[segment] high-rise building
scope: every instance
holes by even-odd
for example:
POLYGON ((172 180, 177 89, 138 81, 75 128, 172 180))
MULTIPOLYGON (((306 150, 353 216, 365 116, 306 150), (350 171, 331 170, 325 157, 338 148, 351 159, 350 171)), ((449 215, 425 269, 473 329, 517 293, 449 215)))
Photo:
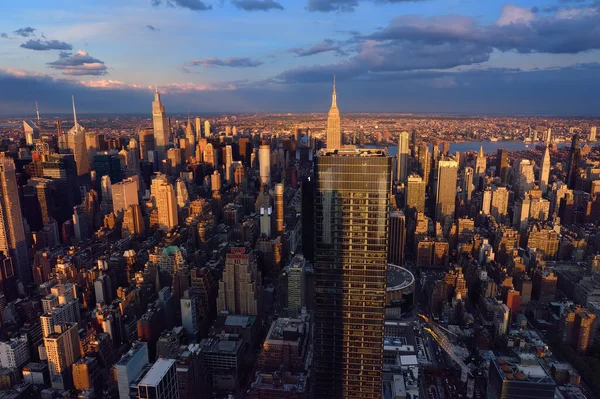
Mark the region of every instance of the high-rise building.
POLYGON ((34 145, 34 141, 40 138, 40 131, 38 126, 32 121, 23 121, 24 133, 24 134, 26 141, 26 145, 30 146, 34 145))
POLYGON ((403 265, 405 256, 406 238, 406 219, 404 213, 401 211, 395 211, 390 214, 390 224, 388 262, 397 265, 403 265))
POLYGON ((421 176, 415 175, 410 175, 407 180, 407 185, 405 197, 405 206, 406 210, 411 210, 424 213, 425 211, 425 201, 426 183, 421 176))
POLYGON ((138 195, 139 187, 138 179, 128 178, 121 182, 111 185, 113 211, 116 213, 125 210, 132 205, 139 205, 138 195))
POLYGON ((474 181, 475 187, 480 188, 480 179, 485 177, 486 170, 487 164, 487 160, 481 145, 479 152, 476 158, 476 163, 474 173, 474 181))
POLYGON ((55 326, 54 332, 48 336, 44 338, 44 345, 46 349, 51 380, 53 389, 69 389, 71 376, 70 369, 71 365, 81 356, 81 346, 78 331, 78 323, 66 323, 64 324, 55 326))
POLYGON ((270 181, 270 177, 271 171, 270 172, 271 164, 270 166, 271 160, 271 150, 270 145, 264 144, 259 146, 259 161, 260 177, 260 181, 261 185, 266 184, 268 185, 270 181))
POLYGON ((383 341, 388 249, 389 197, 391 182, 391 158, 385 150, 347 149, 329 149, 319 151, 315 164, 314 238, 315 250, 315 380, 316 398, 371 398, 381 396, 383 353, 383 341))
POLYGON ((86 135, 85 128, 79 124, 78 125, 75 106, 74 97, 73 98, 74 126, 69 131, 67 135, 68 148, 70 149, 74 156, 77 169, 77 173, 80 178, 89 173, 90 168, 90 164, 86 142, 86 135))
POLYGON ((541 164, 539 184, 540 189, 541 189, 543 194, 546 194, 548 190, 548 184, 551 164, 550 155, 548 146, 546 146, 543 156, 541 164))
POLYGON ((143 378, 138 386, 138 399, 179 399, 179 389, 177 375, 177 365, 175 360, 160 358, 153 365, 143 378))
POLYGON ((418 155, 419 167, 419 172, 424 181, 426 185, 429 185, 430 180, 431 162, 431 158, 428 146, 426 143, 422 143, 419 147, 418 155))
POLYGON ((595 142, 596 140, 596 126, 592 126, 590 129, 590 131, 588 139, 589 142, 595 142))
POLYGON ((535 179, 534 176, 534 170, 532 161, 524 159, 522 159, 513 164, 513 188, 515 200, 516 199, 523 197, 527 191, 531 190, 534 186, 535 179))
POLYGON ((204 136, 205 138, 210 137, 211 133, 211 125, 209 120, 208 119, 204 121, 204 136))
POLYGON ((578 134, 573 134, 572 138, 568 161, 566 173, 567 173, 566 179, 567 183, 569 189, 575 189, 575 182, 578 171, 579 165, 580 154, 579 143, 579 138, 578 134))
POLYGON ((196 142, 197 142, 203 137, 202 134, 202 128, 201 119, 200 117, 196 117, 195 120, 195 126, 196 142))
POLYGON ((233 162, 233 150, 231 145, 226 145, 224 151, 224 158, 225 174, 225 178, 227 182, 232 182, 233 180, 233 170, 232 166, 233 162))
POLYGON ((571 345, 577 352, 585 353, 593 340, 595 331, 594 332, 596 314, 579 305, 574 306, 566 309, 561 316, 559 324, 559 336, 563 342, 571 345))
POLYGON ((496 173, 500 178, 502 183, 506 185, 507 181, 509 164, 508 157, 508 151, 504 149, 497 149, 496 166, 496 173))
POLYGON ((5 368, 13 368, 20 369, 23 365, 27 363, 30 357, 28 339, 26 334, 19 335, 21 336, 11 338, 6 341, 0 341, 0 367, 5 368))
POLYGON ((239 246, 235 246, 230 248, 229 252, 226 256, 225 266, 222 277, 219 283, 217 306, 218 311, 226 310, 234 314, 257 315, 261 315, 262 311, 262 300, 263 292, 261 272, 258 270, 256 258, 254 252, 249 247, 239 246))
POLYGON ((153 129, 149 128, 141 129, 138 134, 139 143, 140 159, 154 161, 151 159, 149 159, 149 151, 154 151, 155 147, 153 129))
POLYGON ((306 261, 303 255, 297 253, 285 270, 285 273, 287 277, 287 305, 288 315, 291 317, 295 317, 305 305, 306 289, 305 279, 306 267, 306 261))
POLYGON ((327 125, 327 149, 337 149, 341 148, 342 144, 341 139, 341 133, 340 114, 339 110, 337 106, 336 91, 336 87, 335 76, 334 77, 332 97, 332 104, 328 114, 327 125))
POLYGON ((158 161, 160 162, 165 156, 165 152, 170 140, 170 130, 168 118, 167 118, 164 105, 161 102, 160 95, 157 89, 156 89, 152 105, 153 123, 153 132, 155 145, 154 148, 158 155, 158 161))
POLYGON ((138 204, 134 204, 128 206, 124 211, 123 219, 122 230, 125 236, 130 235, 140 235, 144 234, 145 229, 145 225, 142 214, 141 208, 138 204))
POLYGON ((119 399, 129 399, 130 388, 130 384, 136 380, 140 376, 143 371, 145 366, 149 363, 148 344, 144 342, 135 341, 132 348, 117 362, 115 366, 119 395, 119 399))
POLYGON ((16 177, 16 173, 14 161, 3 153, 0 153, 0 251, 12 259, 12 263, 18 277, 25 286, 32 281, 32 274, 28 259, 24 225, 21 212, 21 207, 19 194, 16 177))
POLYGON ((192 126, 190 117, 188 115, 188 120, 185 131, 185 137, 187 141, 186 146, 186 151, 185 158, 186 160, 191 157, 195 157, 196 139, 196 134, 192 126))
POLYGON ((275 233, 279 236, 284 233, 284 186, 281 182, 275 185, 274 207, 275 215, 275 233))
POLYGON ((50 179, 35 177, 29 179, 26 186, 23 187, 24 211, 29 225, 32 231, 37 231, 42 229, 43 225, 49 222, 50 218, 56 217, 56 210, 59 200, 59 194, 53 181, 50 179))
POLYGON ((408 175, 408 163, 410 150, 409 145, 409 133, 405 131, 400 133, 398 141, 398 152, 396 179, 401 182, 406 182, 408 175))
POLYGON ((435 221, 444 224, 443 222, 454 217, 457 182, 458 163, 454 160, 441 160, 438 165, 438 171, 436 195, 436 204, 435 221))
POLYGON ((504 187, 498 187, 494 186, 492 189, 491 212, 490 213, 495 219, 499 223, 505 223, 508 217, 508 210, 509 194, 508 190, 504 187))
POLYGON ((464 171, 463 188, 462 186, 463 201, 467 202, 471 200, 472 192, 474 187, 473 182, 473 168, 469 167, 465 167, 464 171))
POLYGON ((156 205, 158 213, 158 225, 160 229, 169 231, 179 224, 178 220, 177 203, 175 191, 172 185, 166 181, 162 181, 159 185, 156 197, 156 205))

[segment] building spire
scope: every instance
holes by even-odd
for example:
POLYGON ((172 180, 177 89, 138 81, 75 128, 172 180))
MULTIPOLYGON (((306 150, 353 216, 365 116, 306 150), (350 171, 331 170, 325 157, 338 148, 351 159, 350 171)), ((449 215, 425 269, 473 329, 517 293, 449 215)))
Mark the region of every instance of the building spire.
POLYGON ((333 87, 332 98, 332 108, 337 108, 336 93, 336 77, 334 73, 333 87))
POLYGON ((73 114, 74 118, 74 126, 77 127, 78 125, 76 113, 76 109, 74 99, 74 95, 72 95, 73 114))
POLYGON ((478 156, 480 157, 484 157, 485 156, 483 150, 482 145, 480 145, 480 148, 478 156))

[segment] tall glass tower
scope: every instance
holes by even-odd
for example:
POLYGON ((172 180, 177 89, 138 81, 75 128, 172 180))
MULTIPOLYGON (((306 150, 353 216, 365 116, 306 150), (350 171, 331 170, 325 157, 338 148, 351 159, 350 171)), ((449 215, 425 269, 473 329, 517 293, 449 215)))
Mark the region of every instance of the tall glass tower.
POLYGON ((314 226, 315 292, 315 386, 317 398, 381 398, 388 236, 392 159, 385 149, 368 149, 341 148, 322 150, 317 154, 315 165, 314 226))

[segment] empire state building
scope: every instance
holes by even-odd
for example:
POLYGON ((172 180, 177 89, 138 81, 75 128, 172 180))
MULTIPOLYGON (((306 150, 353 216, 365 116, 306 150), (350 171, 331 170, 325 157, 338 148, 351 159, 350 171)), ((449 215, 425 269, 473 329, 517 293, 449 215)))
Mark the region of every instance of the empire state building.
POLYGON ((332 104, 328 114, 327 127, 327 149, 333 150, 341 148, 341 139, 340 116, 339 109, 337 108, 336 95, 336 88, 335 75, 334 77, 333 89, 332 98, 332 104))

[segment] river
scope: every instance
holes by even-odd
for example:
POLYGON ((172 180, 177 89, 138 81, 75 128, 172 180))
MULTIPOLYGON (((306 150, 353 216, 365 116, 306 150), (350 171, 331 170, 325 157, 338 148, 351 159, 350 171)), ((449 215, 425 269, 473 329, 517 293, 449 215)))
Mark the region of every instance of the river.
MULTIPOLYGON (((462 152, 470 152, 468 151, 478 152, 481 145, 485 153, 494 153, 499 149, 505 149, 509 151, 521 151, 529 149, 534 149, 536 145, 539 145, 543 143, 528 144, 521 141, 499 141, 495 142, 487 141, 472 141, 468 142, 464 142, 450 143, 450 153, 462 152)), ((387 146, 390 155, 396 156, 398 151, 398 146, 387 146)), ((570 143, 557 143, 558 148, 570 147, 570 143)), ((380 148, 380 146, 372 145, 367 145, 366 148, 380 148)), ((428 145, 431 151, 432 146, 428 145)))

